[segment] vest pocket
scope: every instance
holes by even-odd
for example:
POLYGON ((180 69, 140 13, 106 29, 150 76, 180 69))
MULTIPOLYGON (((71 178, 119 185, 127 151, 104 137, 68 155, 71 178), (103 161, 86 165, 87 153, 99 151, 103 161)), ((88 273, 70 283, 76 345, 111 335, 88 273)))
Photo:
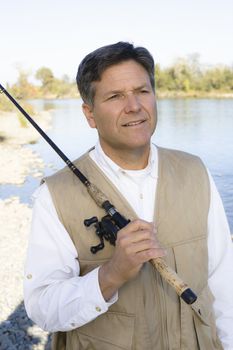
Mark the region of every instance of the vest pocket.
POLYGON ((93 321, 73 331, 69 332, 68 337, 68 342, 71 346, 67 349, 92 350, 120 350, 118 349, 131 350, 132 348, 135 316, 127 314, 114 312, 108 312, 98 317, 93 321))
POLYGON ((197 301, 191 305, 193 312, 193 316, 194 326, 196 333, 198 341, 199 347, 201 350, 210 349, 212 350, 223 349, 220 341, 217 335, 216 327, 212 304, 213 304, 214 298, 208 286, 206 286, 198 296, 197 301))

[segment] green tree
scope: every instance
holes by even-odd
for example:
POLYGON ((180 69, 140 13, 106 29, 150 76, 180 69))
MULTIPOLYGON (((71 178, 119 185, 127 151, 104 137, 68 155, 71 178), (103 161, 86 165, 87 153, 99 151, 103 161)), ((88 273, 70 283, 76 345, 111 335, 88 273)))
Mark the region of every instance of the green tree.
POLYGON ((201 81, 201 89, 204 91, 209 91, 216 90, 220 91, 231 92, 233 89, 233 69, 227 67, 221 66, 217 67, 215 67, 207 69, 203 74, 201 81))
POLYGON ((19 71, 19 75, 16 83, 14 84, 13 85, 10 90, 15 97, 19 99, 25 99, 31 97, 35 97, 37 94, 37 89, 33 84, 29 82, 29 73, 19 68, 18 71, 19 71))
POLYGON ((41 67, 41 68, 37 70, 36 75, 35 74, 36 79, 40 80, 42 84, 42 89, 45 90, 49 90, 51 88, 54 81, 54 77, 53 73, 51 69, 46 67, 41 67))

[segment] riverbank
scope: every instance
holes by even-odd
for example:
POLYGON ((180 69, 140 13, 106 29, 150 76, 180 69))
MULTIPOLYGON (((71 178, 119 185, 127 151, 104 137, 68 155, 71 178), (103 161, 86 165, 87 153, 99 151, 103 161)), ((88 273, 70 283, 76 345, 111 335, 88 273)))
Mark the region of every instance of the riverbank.
MULTIPOLYGON (((21 126, 22 122, 18 117, 17 113, 6 113, 0 113, 0 166, 1 170, 0 175, 0 184, 22 184, 25 180, 26 176, 30 173, 35 177, 42 176, 41 169, 43 169, 44 164, 40 157, 29 149, 22 146, 26 144, 31 144, 37 142, 39 135, 37 131, 31 126, 26 123, 21 126)), ((35 121, 39 121, 41 127, 45 130, 49 127, 51 118, 49 112, 43 112, 39 115, 35 115, 35 121)))
MULTIPOLYGON (((23 303, 23 271, 31 219, 31 208, 26 204, 21 203, 18 197, 11 197, 4 200, 0 198, 0 221, 1 225, 0 236, 0 278, 1 282, 0 297, 0 350, 27 350, 31 349, 38 350, 49 349, 48 334, 32 323, 28 318, 25 311, 23 303)), ((24 146, 27 144, 34 143, 39 139, 39 134, 30 126, 24 125, 18 117, 16 113, 4 113, 0 112, 0 192, 1 190, 1 185, 11 184, 18 185, 22 185, 29 174, 35 177, 42 177, 44 164, 40 156, 24 146)), ((40 126, 45 130, 49 128, 51 120, 50 112, 44 112, 39 115, 35 115, 35 120, 39 121, 40 126)))
POLYGON ((181 98, 184 99, 188 98, 209 99, 233 99, 233 93, 216 91, 209 92, 195 91, 183 92, 185 91, 165 91, 157 90, 156 93, 158 99, 162 99, 171 98, 177 99, 181 98))

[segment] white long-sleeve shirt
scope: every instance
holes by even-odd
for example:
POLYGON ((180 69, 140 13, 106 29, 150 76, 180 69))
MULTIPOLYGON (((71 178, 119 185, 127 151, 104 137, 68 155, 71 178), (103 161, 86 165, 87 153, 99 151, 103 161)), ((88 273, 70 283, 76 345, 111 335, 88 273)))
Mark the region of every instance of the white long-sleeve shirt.
MULTIPOLYGON (((89 322, 108 310, 109 306, 116 302, 118 297, 117 293, 109 302, 105 301, 101 293, 98 280, 98 268, 83 276, 79 276, 80 270, 77 258, 77 252, 68 233, 59 220, 47 186, 43 183, 34 194, 34 207, 25 273, 24 285, 25 307, 30 318, 42 328, 49 331, 68 331, 81 326, 89 322)), ((209 173, 211 195, 211 199, 208 217, 208 246, 209 264, 208 268, 209 276, 208 283, 215 298, 214 307, 218 334, 226 350, 233 349, 233 250, 229 228, 221 199, 212 178, 209 173)), ((141 219, 149 221, 153 220, 157 179, 158 159, 156 146, 152 145, 148 165, 144 170, 131 171, 122 169, 106 156, 101 148, 100 144, 97 144, 94 150, 90 151, 90 156, 111 180, 125 197, 141 219)))

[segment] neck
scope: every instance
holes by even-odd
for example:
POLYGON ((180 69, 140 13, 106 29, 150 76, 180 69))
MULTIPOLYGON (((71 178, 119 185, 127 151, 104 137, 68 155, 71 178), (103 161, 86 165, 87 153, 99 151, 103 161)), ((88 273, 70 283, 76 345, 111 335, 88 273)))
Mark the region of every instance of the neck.
POLYGON ((123 149, 118 149, 111 150, 101 144, 101 146, 105 154, 115 163, 120 167, 123 169, 128 170, 139 170, 143 169, 148 165, 148 161, 150 152, 150 145, 148 145, 142 148, 135 150, 136 149, 131 150, 131 149, 127 150, 123 149))

